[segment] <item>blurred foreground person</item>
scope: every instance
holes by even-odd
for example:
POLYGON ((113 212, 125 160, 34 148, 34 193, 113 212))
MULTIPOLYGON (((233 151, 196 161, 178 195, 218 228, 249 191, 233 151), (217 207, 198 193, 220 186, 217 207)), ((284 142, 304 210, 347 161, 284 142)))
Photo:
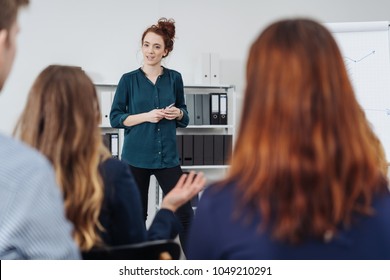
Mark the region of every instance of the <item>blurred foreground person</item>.
POLYGON ((239 132, 229 173, 226 179, 208 188, 200 200, 190 235, 188 259, 390 259, 390 198, 385 171, 386 160, 381 144, 371 129, 363 111, 357 102, 338 47, 330 32, 317 22, 307 19, 281 20, 268 26, 252 45, 247 62, 247 82, 239 132))
MULTIPOLYGON (((65 219, 63 201, 56 183, 54 173, 48 161, 36 151, 19 142, 4 135, 0 134, 0 196, 1 200, 0 213, 0 259, 78 259, 80 256, 76 246, 71 237, 72 229, 71 224, 65 219)), ((18 12, 21 7, 28 5, 29 0, 0 0, 0 91, 2 90, 13 64, 16 52, 17 35, 19 31, 18 19, 18 12)))

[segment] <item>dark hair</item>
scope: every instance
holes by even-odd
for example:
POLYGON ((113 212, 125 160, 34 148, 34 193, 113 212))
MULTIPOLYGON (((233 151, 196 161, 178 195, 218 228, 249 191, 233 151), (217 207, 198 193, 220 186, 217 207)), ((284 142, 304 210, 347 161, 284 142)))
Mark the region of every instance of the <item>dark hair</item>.
POLYGON ((370 127, 363 111, 356 99, 339 49, 331 33, 319 23, 308 19, 280 20, 266 28, 255 41, 251 47, 247 62, 246 87, 239 132, 227 180, 237 182, 240 200, 243 205, 252 205, 253 213, 260 212, 263 220, 261 227, 270 226, 273 235, 276 239, 294 242, 300 241, 308 236, 322 238, 337 231, 338 226, 350 224, 353 214, 359 212, 369 216, 372 212, 372 199, 375 193, 386 188, 385 175, 382 166, 386 161, 382 145, 370 127))
POLYGON ((142 36, 141 43, 142 44, 145 37, 147 33, 152 32, 162 37, 165 45, 165 50, 167 50, 167 54, 163 57, 169 56, 168 55, 173 49, 175 34, 175 21, 172 19, 160 18, 157 24, 151 26, 145 30, 142 36))
POLYGON ((28 4, 30 0, 0 0, 0 30, 4 29, 9 30, 12 25, 16 19, 18 11, 19 8, 28 4))

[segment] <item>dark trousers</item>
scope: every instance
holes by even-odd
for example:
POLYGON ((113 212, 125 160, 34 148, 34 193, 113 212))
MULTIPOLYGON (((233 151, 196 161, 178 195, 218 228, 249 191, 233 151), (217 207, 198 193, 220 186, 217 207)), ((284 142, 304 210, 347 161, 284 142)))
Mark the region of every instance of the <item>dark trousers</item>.
MULTIPOLYGON (((140 191, 143 208, 143 213, 145 222, 147 218, 148 200, 149 187, 150 181, 150 176, 153 175, 155 176, 162 190, 164 195, 168 193, 176 184, 183 173, 183 172, 180 166, 170 168, 158 169, 152 169, 138 168, 133 166, 129 166, 134 177, 140 191)), ((180 241, 184 252, 187 247, 186 244, 187 239, 190 225, 194 215, 192 207, 190 201, 179 208, 175 213, 182 225, 182 230, 179 234, 180 241)))

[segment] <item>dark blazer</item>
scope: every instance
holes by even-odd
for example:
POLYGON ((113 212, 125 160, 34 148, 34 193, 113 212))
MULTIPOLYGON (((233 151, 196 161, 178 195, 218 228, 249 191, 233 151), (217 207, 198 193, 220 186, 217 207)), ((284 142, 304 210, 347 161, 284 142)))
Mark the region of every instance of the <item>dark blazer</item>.
POLYGON ((101 233, 104 243, 111 246, 136 243, 148 240, 169 239, 175 238, 179 231, 181 226, 178 220, 172 211, 164 209, 158 211, 148 231, 146 229, 142 213, 142 207, 139 192, 135 181, 128 165, 118 160, 110 158, 102 163, 99 168, 101 174, 104 182, 104 200, 102 210, 99 219, 105 230, 101 233))
POLYGON ((189 237, 187 259, 264 259, 268 260, 281 259, 376 259, 390 259, 390 196, 389 192, 374 197, 372 205, 374 212, 372 216, 355 215, 351 227, 346 228, 341 227, 335 237, 331 240, 307 239, 301 243, 293 245, 277 241, 270 235, 269 231, 259 231, 259 225, 262 221, 261 215, 253 212, 249 205, 240 204, 237 200, 237 187, 233 182, 221 188, 212 186, 205 190, 199 202, 189 237))

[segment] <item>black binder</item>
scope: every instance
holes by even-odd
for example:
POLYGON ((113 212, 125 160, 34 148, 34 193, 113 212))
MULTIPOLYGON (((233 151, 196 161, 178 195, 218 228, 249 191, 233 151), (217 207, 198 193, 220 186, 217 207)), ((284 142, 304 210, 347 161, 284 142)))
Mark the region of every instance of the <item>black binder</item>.
POLYGON ((193 155, 194 161, 194 165, 203 165, 204 163, 204 157, 203 159, 204 154, 203 147, 204 149, 203 136, 204 135, 193 135, 194 157, 193 155))
POLYGON ((213 135, 205 135, 203 136, 204 146, 204 165, 213 165, 214 163, 213 159, 214 155, 214 150, 213 145, 214 147, 213 135))
POLYGON ((232 152, 233 147, 232 146, 232 135, 224 135, 224 151, 223 164, 228 166, 232 152))
POLYGON ((219 114, 219 118, 220 122, 218 122, 222 125, 227 125, 227 94, 223 93, 222 92, 219 96, 219 107, 220 105, 219 114))
POLYGON ((193 165, 193 135, 183 135, 183 165, 186 166, 193 165))
POLYGON ((219 94, 217 93, 211 93, 210 96, 210 124, 213 125, 217 125, 220 123, 219 116, 219 94))
POLYGON ((111 134, 109 133, 104 133, 106 134, 102 134, 102 137, 103 143, 110 152, 111 152, 111 134))
POLYGON ((183 139, 182 135, 176 135, 176 140, 178 153, 179 159, 179 164, 182 165, 183 163, 183 156, 182 158, 183 152, 183 139))
POLYGON ((111 149, 112 157, 115 158, 119 158, 119 137, 118 133, 111 133, 111 149))
POLYGON ((224 143, 224 138, 223 140, 224 135, 214 135, 214 165, 223 165, 224 143))
POLYGON ((113 158, 119 158, 119 152, 118 154, 119 146, 119 137, 118 133, 104 133, 106 134, 102 134, 102 139, 104 144, 107 148, 111 154, 113 158))

